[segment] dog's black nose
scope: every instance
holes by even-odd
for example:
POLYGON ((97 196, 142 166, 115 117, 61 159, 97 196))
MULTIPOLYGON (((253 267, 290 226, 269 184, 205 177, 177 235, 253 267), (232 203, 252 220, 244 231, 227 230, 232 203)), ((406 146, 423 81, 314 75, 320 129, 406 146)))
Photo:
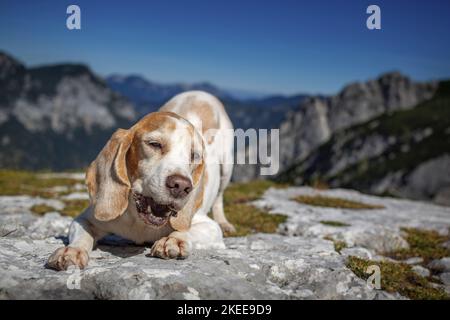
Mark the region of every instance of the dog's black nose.
POLYGON ((187 196, 191 191, 192 189, 192 184, 190 180, 186 177, 177 174, 167 177, 166 184, 166 185, 171 195, 175 198, 183 198, 187 196))

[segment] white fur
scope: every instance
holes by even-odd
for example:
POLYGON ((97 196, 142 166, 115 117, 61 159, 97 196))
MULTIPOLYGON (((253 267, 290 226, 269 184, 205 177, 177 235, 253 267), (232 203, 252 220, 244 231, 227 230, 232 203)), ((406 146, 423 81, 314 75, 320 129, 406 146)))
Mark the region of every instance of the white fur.
MULTIPOLYGON (((188 243, 188 247, 199 248, 224 248, 222 233, 220 225, 228 223, 223 213, 223 192, 230 180, 232 169, 233 136, 231 131, 232 125, 220 101, 211 95, 200 91, 192 91, 177 95, 168 102, 162 109, 177 113, 195 126, 201 135, 201 119, 197 114, 190 112, 180 112, 183 106, 194 97, 196 101, 207 102, 218 122, 220 129, 227 129, 221 138, 217 137, 211 144, 205 143, 205 169, 207 173, 207 183, 204 187, 203 203, 193 217, 191 227, 188 231, 179 232, 173 230, 169 223, 159 229, 146 225, 138 215, 131 197, 127 209, 124 214, 111 221, 98 221, 93 214, 93 208, 89 208, 72 223, 69 234, 70 246, 83 249, 89 252, 97 240, 108 234, 116 234, 137 243, 153 242, 175 233, 188 243), (212 208, 214 220, 210 219, 207 215, 212 208)), ((170 137, 163 137, 170 140, 171 150, 160 162, 151 158, 142 160, 139 164, 139 171, 145 173, 132 184, 132 190, 141 193, 151 193, 153 198, 160 202, 166 202, 169 196, 165 187, 166 177, 172 174, 180 174, 191 178, 191 167, 188 150, 192 138, 187 132, 185 119, 176 120, 176 128, 170 137)), ((153 131, 148 134, 150 139, 154 136, 162 133, 153 131)))

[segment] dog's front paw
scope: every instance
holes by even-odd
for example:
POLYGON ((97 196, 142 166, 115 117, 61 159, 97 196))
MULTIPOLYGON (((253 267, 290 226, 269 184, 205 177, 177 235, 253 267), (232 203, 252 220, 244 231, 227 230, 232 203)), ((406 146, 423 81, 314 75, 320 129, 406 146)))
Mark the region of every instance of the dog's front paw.
POLYGON ((47 266, 56 270, 66 270, 69 266, 73 265, 81 269, 85 268, 87 266, 89 258, 88 254, 86 250, 80 248, 70 247, 61 247, 54 252, 49 258, 47 262, 47 266))
POLYGON ((165 259, 184 259, 188 256, 189 252, 189 246, 187 242, 174 237, 164 237, 154 243, 151 249, 150 255, 153 256, 165 259))

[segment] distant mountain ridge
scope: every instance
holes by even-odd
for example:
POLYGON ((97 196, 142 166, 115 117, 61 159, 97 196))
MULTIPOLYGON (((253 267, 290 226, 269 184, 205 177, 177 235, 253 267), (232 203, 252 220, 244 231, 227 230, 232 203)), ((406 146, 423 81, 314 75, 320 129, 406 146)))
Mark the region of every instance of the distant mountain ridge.
POLYGON ((116 74, 106 77, 106 81, 113 90, 120 93, 134 103, 138 112, 142 114, 157 110, 163 103, 171 98, 175 95, 185 91, 194 90, 199 90, 206 91, 222 99, 231 99, 232 97, 229 93, 211 84, 206 82, 194 84, 183 84, 179 83, 171 84, 162 84, 148 80, 143 77, 136 75, 130 75, 124 76, 116 74))
POLYGON ((290 96, 276 95, 269 95, 263 96, 259 95, 243 94, 243 91, 238 94, 233 93, 228 90, 219 88, 207 82, 192 84, 163 84, 151 81, 141 76, 135 75, 113 75, 106 78, 106 81, 111 88, 125 97, 132 101, 138 114, 143 115, 155 111, 171 98, 177 94, 190 90, 198 90, 205 91, 214 95, 220 99, 225 105, 235 127, 244 129, 251 128, 276 128, 283 120, 288 111, 293 109, 304 99, 309 96, 300 94, 290 96), (245 96, 245 99, 237 98, 239 97, 245 96))
POLYGON ((234 89, 225 89, 208 82, 188 83, 162 83, 150 80, 143 76, 135 74, 124 75, 118 74, 113 74, 106 77, 105 80, 111 88, 127 97, 136 104, 148 102, 155 102, 160 103, 166 101, 175 95, 184 91, 195 90, 206 91, 216 96, 221 99, 228 100, 251 101, 262 100, 266 98, 278 97, 283 99, 283 95, 278 95, 266 93, 256 92, 250 90, 234 89))

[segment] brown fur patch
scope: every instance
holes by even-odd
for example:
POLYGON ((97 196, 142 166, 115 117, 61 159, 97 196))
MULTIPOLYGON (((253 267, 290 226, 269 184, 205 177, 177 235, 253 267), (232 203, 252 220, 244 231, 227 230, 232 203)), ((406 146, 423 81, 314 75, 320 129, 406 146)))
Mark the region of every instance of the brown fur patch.
POLYGON ((138 172, 138 165, 141 158, 140 153, 140 147, 136 140, 137 139, 134 139, 132 144, 127 155, 127 165, 128 171, 131 181, 133 181, 137 178, 138 172))
POLYGON ((158 129, 163 128, 167 130, 170 135, 176 128, 176 122, 170 118, 174 118, 178 120, 182 119, 180 116, 172 112, 155 112, 147 115, 137 122, 130 130, 134 131, 138 136, 144 133, 158 129))
POLYGON ((96 195, 98 191, 97 185, 96 180, 97 182, 97 176, 96 161, 94 160, 89 166, 86 172, 85 179, 86 184, 88 191, 90 199, 90 204, 92 205, 94 201, 96 195))
MULTIPOLYGON (((137 179, 138 163, 142 159, 141 150, 141 139, 143 135, 149 132, 160 129, 164 130, 165 134, 170 136, 176 129, 176 120, 181 119, 181 117, 174 113, 170 112, 154 112, 156 113, 151 113, 144 117, 139 121, 130 129, 133 133, 133 141, 127 156, 127 163, 129 175, 133 179, 137 179)), ((163 155, 169 151, 169 146, 165 145, 162 151, 163 155)))
MULTIPOLYGON (((177 111, 177 113, 184 117, 188 117, 188 114, 193 113, 197 115, 201 121, 202 127, 202 134, 204 135, 209 131, 210 133, 215 130, 219 129, 219 122, 217 114, 214 110, 212 106, 206 101, 197 99, 195 96, 190 96, 186 98, 185 102, 181 105, 177 111)), ((161 110, 172 110, 175 108, 175 104, 173 103, 166 104, 161 110)), ((208 136, 205 136, 207 144, 211 144, 214 140, 214 134, 208 134, 208 136)))
POLYGON ((198 164, 196 168, 194 170, 192 174, 193 182, 194 186, 195 186, 199 183, 205 168, 204 160, 202 158, 202 162, 198 164))
POLYGON ((198 102, 193 103, 191 107, 189 112, 193 112, 199 116, 202 121, 202 133, 204 133, 209 130, 212 129, 219 129, 219 125, 218 120, 211 106, 211 105, 206 102, 202 101, 198 101, 198 102))

